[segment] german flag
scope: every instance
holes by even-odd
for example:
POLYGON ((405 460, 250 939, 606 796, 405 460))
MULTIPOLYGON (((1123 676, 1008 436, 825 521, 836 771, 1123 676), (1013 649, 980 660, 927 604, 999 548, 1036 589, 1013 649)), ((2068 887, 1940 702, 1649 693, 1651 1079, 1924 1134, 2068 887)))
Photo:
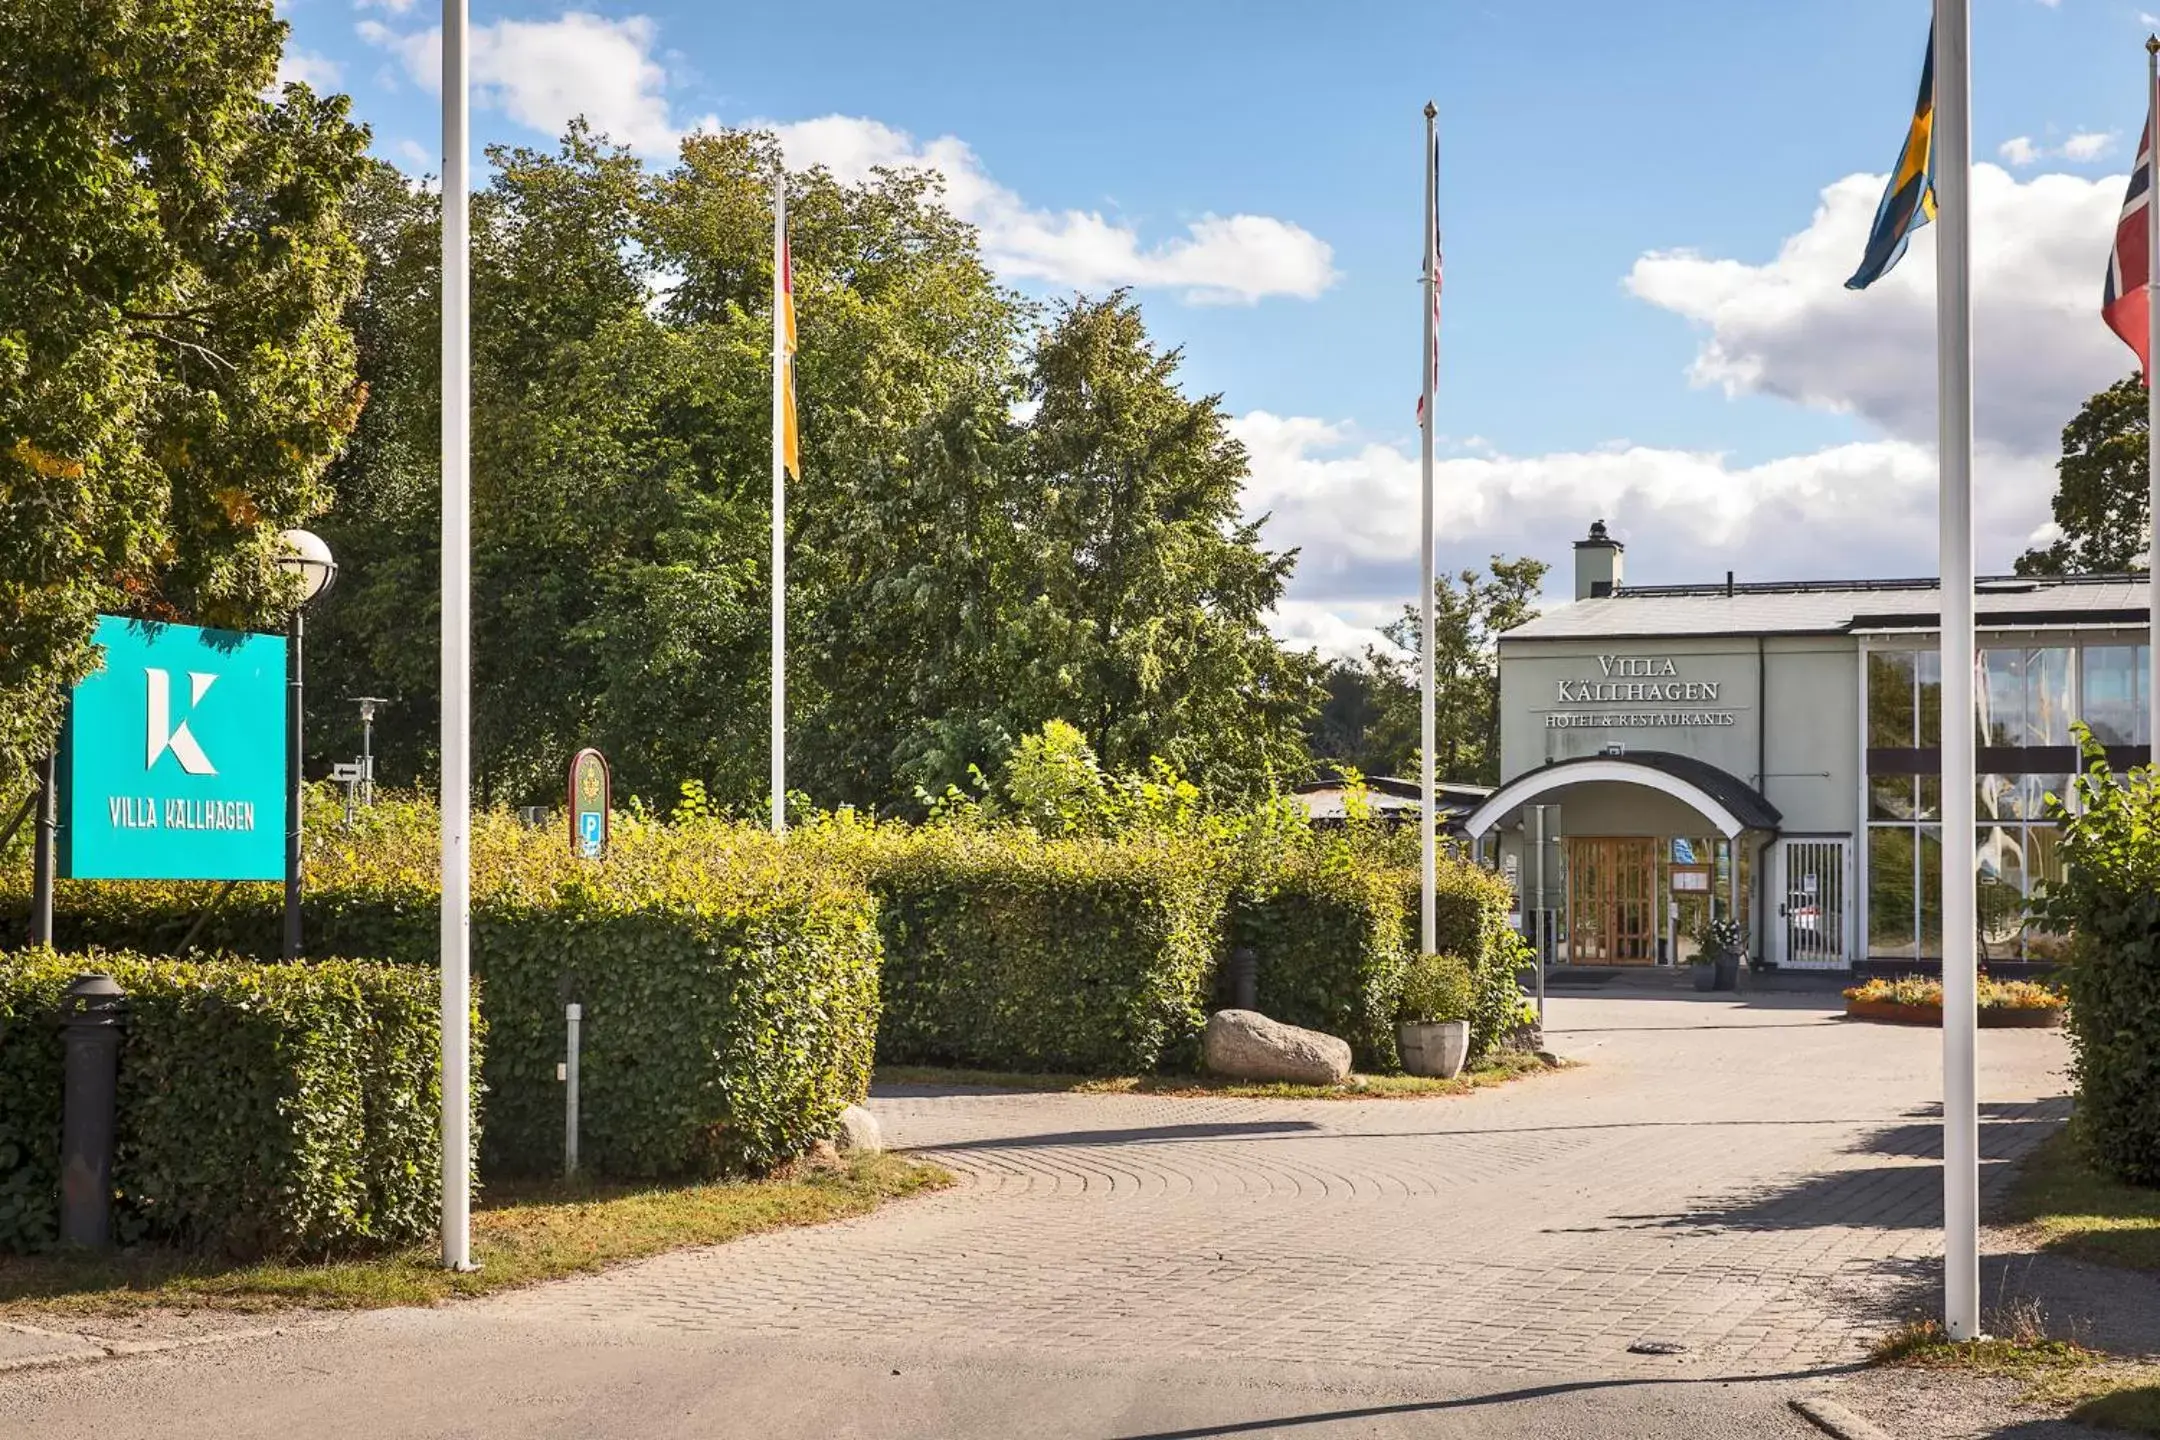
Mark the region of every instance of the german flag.
POLYGON ((1863 289, 1890 271, 1904 255, 1911 234, 1935 218, 1936 202, 1932 181, 1932 158, 1934 33, 1931 25, 1917 102, 1903 148, 1881 199, 1860 267, 1846 283, 1847 289, 1863 289))

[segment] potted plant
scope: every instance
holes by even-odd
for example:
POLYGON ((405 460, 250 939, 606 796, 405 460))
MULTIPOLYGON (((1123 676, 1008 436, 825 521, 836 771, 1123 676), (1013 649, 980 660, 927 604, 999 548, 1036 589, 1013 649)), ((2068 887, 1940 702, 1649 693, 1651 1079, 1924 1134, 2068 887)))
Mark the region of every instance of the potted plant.
POLYGON ((1468 1055, 1474 992, 1468 964, 1455 956, 1428 954, 1415 958, 1406 969, 1397 1007, 1399 1056, 1407 1073, 1450 1080, 1460 1074, 1468 1055))
POLYGON ((1746 944, 1745 935, 1737 921, 1729 917, 1718 917, 1706 926, 1703 952, 1711 969, 1711 985, 1704 985, 1698 972, 1697 989, 1734 990, 1738 989, 1738 975, 1746 944))

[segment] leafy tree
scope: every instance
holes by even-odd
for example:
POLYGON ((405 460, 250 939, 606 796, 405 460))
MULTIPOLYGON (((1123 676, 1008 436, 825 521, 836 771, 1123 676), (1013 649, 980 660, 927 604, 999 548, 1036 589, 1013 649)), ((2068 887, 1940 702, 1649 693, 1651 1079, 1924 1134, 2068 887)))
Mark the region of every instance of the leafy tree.
MULTIPOLYGON (((1500 761, 1498 637, 1532 617, 1548 564, 1537 559, 1493 557, 1485 574, 1471 569, 1437 578, 1435 588, 1435 701, 1436 773, 1445 780, 1497 784, 1500 761)), ((1367 773, 1406 775, 1417 769, 1422 704, 1417 659, 1422 627, 1421 611, 1412 604, 1383 631, 1392 648, 1368 647, 1361 661, 1333 663, 1325 680, 1330 697, 1313 732, 1313 753, 1367 773)))
POLYGON ((1033 703, 1073 718, 1106 766, 1133 770, 1158 755, 1207 791, 1228 794, 1263 791, 1303 766, 1302 727, 1318 704, 1317 664, 1277 645, 1263 620, 1279 598, 1296 556, 1262 549, 1259 522, 1241 518, 1240 493, 1247 470, 1246 451, 1228 432, 1217 395, 1189 400, 1174 383, 1180 354, 1153 347, 1136 306, 1122 290, 1101 301, 1076 300, 1063 306, 1037 342, 1029 368, 1029 394, 1038 406, 1026 436, 1026 482, 1042 509, 1030 522, 1042 578, 1014 622, 1026 629, 1034 664, 1026 683, 1033 703))
POLYGON ((2150 524, 2147 445, 2147 401, 2141 375, 2134 374, 2093 395, 2063 431, 2057 488, 2052 505, 2054 523, 2061 534, 2047 546, 2027 550, 2015 563, 2016 572, 2025 576, 2123 572, 2138 564, 2148 549, 2150 524))
POLYGON ((314 517, 329 498, 321 474, 359 414, 351 341, 339 318, 359 279, 360 257, 342 226, 341 203, 361 173, 365 133, 348 123, 346 102, 293 84, 266 100, 286 31, 267 0, 143 0, 123 8, 25 0, 0 9, 0 332, 0 671, 0 791, 51 745, 67 690, 95 664, 89 635, 100 610, 234 627, 274 624, 291 593, 274 565, 276 532, 314 517))

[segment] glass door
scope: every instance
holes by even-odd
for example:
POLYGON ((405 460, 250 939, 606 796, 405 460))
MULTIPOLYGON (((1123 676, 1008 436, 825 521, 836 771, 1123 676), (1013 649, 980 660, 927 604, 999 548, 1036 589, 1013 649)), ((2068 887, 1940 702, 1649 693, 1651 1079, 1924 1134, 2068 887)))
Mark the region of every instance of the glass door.
POLYGON ((1773 946, 1771 960, 1782 966, 1805 969, 1844 969, 1850 966, 1848 924, 1852 858, 1850 840, 1841 837, 1783 839, 1777 842, 1775 922, 1769 927, 1773 946))

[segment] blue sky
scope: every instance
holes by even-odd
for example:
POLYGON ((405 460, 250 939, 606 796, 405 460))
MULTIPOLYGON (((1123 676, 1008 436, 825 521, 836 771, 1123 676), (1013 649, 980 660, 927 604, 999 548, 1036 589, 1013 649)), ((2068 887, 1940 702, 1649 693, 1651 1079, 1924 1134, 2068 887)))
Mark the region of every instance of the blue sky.
MULTIPOLYGON (((1447 286, 1442 343, 1443 555, 1458 564, 1501 550, 1565 561, 1568 542, 1601 513, 1627 538, 1637 580, 1933 571, 1931 249, 1924 239, 1890 280, 1859 297, 1839 289, 1912 105, 1929 8, 1912 0, 1813 0, 1797 7, 1696 0, 1552 4, 1115 0, 1059 9, 968 3, 645 4, 475 5, 496 81, 475 113, 475 139, 543 143, 575 107, 654 154, 697 122, 780 124, 792 163, 920 159, 942 165, 1016 286, 1043 296, 1134 280, 1158 336, 1186 347, 1188 384, 1220 393, 1255 454, 1254 509, 1274 512, 1273 538, 1306 551, 1284 631, 1339 649, 1413 591, 1421 116, 1428 96, 1441 107, 1447 286), (1199 246, 1210 217, 1252 217, 1199 246)), ((1981 566, 2001 570, 2045 517, 2055 435, 2082 395, 2131 367, 2095 312, 2112 217, 2141 120, 2144 17, 2111 0, 1975 0, 1975 158, 1997 167, 1976 180, 1982 435, 1981 566)), ((385 159, 430 171, 438 144, 425 0, 289 0, 292 69, 350 93, 385 159)))

